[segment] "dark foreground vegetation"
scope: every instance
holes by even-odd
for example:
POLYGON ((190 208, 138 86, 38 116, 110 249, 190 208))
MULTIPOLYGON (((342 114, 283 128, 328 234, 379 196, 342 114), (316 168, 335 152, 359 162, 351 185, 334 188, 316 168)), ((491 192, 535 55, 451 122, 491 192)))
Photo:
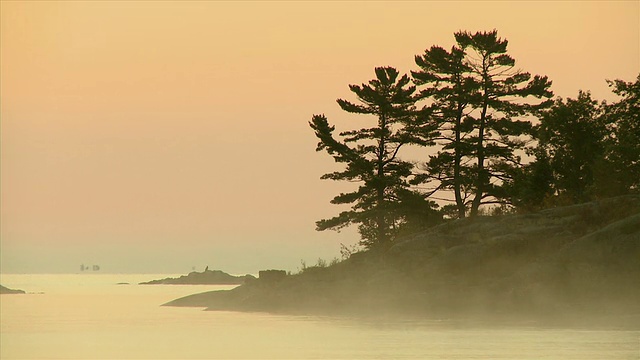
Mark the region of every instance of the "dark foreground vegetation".
POLYGON ((309 123, 319 141, 316 149, 331 155, 343 169, 323 175, 323 179, 351 182, 358 187, 349 192, 339 194, 330 201, 344 208, 337 216, 316 222, 318 231, 357 225, 364 248, 390 247, 398 237, 436 225, 446 220, 478 216, 485 212, 528 212, 640 192, 640 76, 633 83, 622 80, 607 81, 619 99, 609 103, 593 99, 588 91, 580 91, 575 98, 553 98, 552 81, 545 76, 533 75, 519 68, 507 48, 508 42, 493 31, 472 33, 461 31, 454 34, 455 44, 449 49, 434 45, 415 57, 416 69, 404 75, 391 66, 375 68, 375 78, 360 85, 349 85, 355 101, 338 99, 337 104, 347 113, 356 114, 354 125, 366 127, 337 132, 324 115, 314 115, 309 123))
POLYGON ((345 260, 331 266, 306 268, 298 274, 255 280, 232 290, 208 292, 175 300, 165 305, 201 307, 211 310, 265 311, 295 314, 315 314, 361 316, 407 316, 413 318, 519 322, 529 321, 539 324, 563 324, 621 326, 640 327, 640 196, 633 195, 530 213, 458 219, 400 239, 386 251, 369 250, 353 254, 345 260))

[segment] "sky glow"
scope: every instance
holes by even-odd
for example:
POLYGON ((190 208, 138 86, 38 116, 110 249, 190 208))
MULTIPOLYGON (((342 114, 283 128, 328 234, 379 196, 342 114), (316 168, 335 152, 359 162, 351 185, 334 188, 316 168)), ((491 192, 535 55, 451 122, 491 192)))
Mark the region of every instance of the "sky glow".
POLYGON ((333 196, 356 185, 320 181, 321 174, 338 169, 329 156, 315 152, 316 139, 307 123, 313 114, 323 113, 341 130, 358 127, 373 119, 344 115, 334 101, 338 98, 354 100, 347 86, 371 80, 374 66, 394 66, 404 73, 416 68, 412 58, 432 45, 452 46, 454 32, 498 29, 500 36, 509 40, 509 51, 519 67, 534 74, 550 76, 556 96, 575 97, 580 89, 590 90, 596 99, 614 99, 604 79, 634 80, 640 69, 640 4, 634 1, 508 2, 59 2, 1 2, 1 216, 1 272, 77 272, 81 263, 99 263, 105 272, 154 272, 181 273, 207 266, 239 274, 267 268, 297 269, 301 258, 312 264, 318 258, 339 256, 340 242, 350 246, 359 240, 355 231, 317 233, 313 222, 336 214, 341 209, 328 203, 333 196))

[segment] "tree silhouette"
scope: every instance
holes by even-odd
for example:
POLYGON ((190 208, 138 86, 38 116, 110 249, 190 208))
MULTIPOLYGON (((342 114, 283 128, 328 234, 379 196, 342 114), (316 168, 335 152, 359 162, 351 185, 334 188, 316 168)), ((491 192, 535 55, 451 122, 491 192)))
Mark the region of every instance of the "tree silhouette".
POLYGON ((535 156, 535 160, 523 166, 516 171, 513 181, 507 184, 507 191, 511 197, 511 203, 518 208, 529 212, 541 210, 555 194, 555 180, 553 168, 549 156, 544 148, 537 147, 528 151, 529 155, 535 156))
POLYGON ((626 82, 621 80, 609 81, 608 82, 614 93, 622 97, 622 99, 611 104, 605 104, 604 109, 606 120, 609 124, 611 135, 607 150, 607 160, 612 163, 613 171, 606 175, 609 180, 615 180, 621 192, 640 192, 640 74, 634 82, 626 82))
POLYGON ((592 200, 598 192, 595 188, 594 178, 596 167, 604 161, 605 151, 605 139, 607 135, 607 129, 602 117, 602 112, 598 102, 592 99, 590 93, 580 91, 576 99, 557 99, 551 108, 543 111, 540 121, 535 130, 538 141, 538 158, 536 162, 548 161, 553 173, 553 184, 554 194, 560 197, 559 203, 578 203, 592 200))
POLYGON ((608 104, 594 100, 589 92, 580 91, 575 99, 556 99, 549 109, 541 111, 540 122, 533 130, 538 144, 529 154, 535 155, 535 160, 521 169, 511 189, 515 205, 521 208, 533 210, 555 205, 565 205, 589 201, 596 199, 637 192, 640 185, 640 75, 634 84, 620 80, 608 81, 614 93, 621 96, 621 100, 608 104))
POLYGON ((461 47, 453 46, 450 52, 439 46, 433 46, 422 55, 414 57, 416 64, 420 67, 420 71, 411 71, 416 85, 423 87, 417 96, 421 99, 428 99, 432 102, 425 108, 426 112, 437 125, 438 129, 437 138, 442 145, 441 149, 426 162, 423 172, 414 179, 415 184, 434 180, 437 184, 434 191, 445 190, 453 191, 455 200, 455 208, 457 217, 461 218, 465 217, 471 186, 471 174, 469 170, 469 156, 471 148, 465 139, 472 129, 468 116, 472 106, 473 94, 477 91, 478 83, 469 75, 472 69, 464 62, 465 54, 461 47))
POLYGON ((507 41, 498 37, 497 30, 486 32, 455 32, 456 45, 449 51, 436 46, 426 50, 424 55, 415 57, 420 70, 412 72, 415 82, 422 87, 420 97, 431 102, 427 107, 439 126, 441 150, 425 164, 426 172, 415 180, 436 180, 439 184, 436 189, 453 190, 455 198, 456 217, 460 217, 477 215, 480 205, 488 203, 508 203, 511 195, 507 191, 521 164, 521 156, 527 140, 522 136, 529 134, 532 126, 528 116, 551 104, 550 82, 546 77, 534 76, 515 68, 515 61, 507 52, 507 41), (545 100, 533 101, 531 97, 545 100))
POLYGON ((472 33, 463 31, 455 33, 456 44, 449 50, 434 45, 414 59, 420 70, 412 71, 413 85, 410 78, 392 67, 375 67, 375 78, 364 84, 348 86, 357 98, 357 103, 338 98, 337 103, 345 112, 374 116, 377 122, 371 127, 345 131, 335 135, 335 129, 324 115, 314 115, 309 123, 319 141, 315 151, 325 151, 346 168, 326 174, 320 178, 358 183, 356 190, 335 196, 330 203, 351 206, 334 217, 317 221, 317 230, 339 229, 356 223, 362 239, 361 244, 368 248, 384 248, 390 245, 402 230, 427 227, 441 220, 443 212, 429 198, 434 192, 448 191, 454 194, 452 217, 476 216, 481 205, 494 203, 515 205, 520 208, 536 210, 546 206, 587 201, 599 197, 640 191, 640 74, 635 82, 613 81, 608 83, 622 100, 609 104, 595 101, 588 92, 580 92, 577 98, 549 100, 553 95, 548 78, 516 69, 516 60, 507 53, 507 40, 498 37, 497 30, 472 33), (409 145, 438 146, 437 152, 418 166, 401 158, 400 150, 409 145), (419 192, 412 186, 425 183, 434 186, 427 192, 419 192), (536 158, 524 166, 520 157, 525 153, 536 158), (526 147, 532 140, 538 141, 535 147, 526 147), (538 125, 531 123, 534 117, 541 119, 538 125))
POLYGON ((340 133, 342 140, 334 138, 335 127, 330 125, 324 115, 314 115, 310 124, 319 140, 316 150, 329 152, 336 162, 345 164, 347 169, 322 175, 322 179, 356 182, 360 184, 358 189, 352 192, 339 194, 330 201, 334 204, 351 204, 351 210, 341 212, 338 216, 316 222, 317 230, 338 229, 357 223, 363 246, 370 248, 387 247, 400 229, 412 215, 418 213, 426 215, 432 213, 433 204, 411 189, 408 181, 413 165, 409 162, 400 160, 398 156, 400 150, 404 145, 418 143, 426 146, 427 141, 423 135, 428 132, 428 125, 418 123, 414 120, 417 115, 415 107, 414 86, 410 85, 410 79, 407 75, 400 76, 398 71, 391 67, 379 67, 375 69, 376 78, 365 84, 348 86, 357 97, 360 103, 354 103, 341 99, 336 100, 340 107, 346 112, 376 116, 378 122, 374 127, 347 131, 340 133))

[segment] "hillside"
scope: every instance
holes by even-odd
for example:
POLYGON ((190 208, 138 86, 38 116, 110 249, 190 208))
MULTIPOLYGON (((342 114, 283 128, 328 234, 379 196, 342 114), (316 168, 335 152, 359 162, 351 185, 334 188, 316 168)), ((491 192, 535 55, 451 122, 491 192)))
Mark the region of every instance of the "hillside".
POLYGON ((626 196, 573 206, 545 210, 534 214, 496 216, 452 221, 398 241, 385 253, 365 252, 354 254, 348 259, 330 267, 311 267, 298 274, 276 279, 258 279, 232 290, 198 294, 175 300, 165 305, 205 307, 209 310, 238 310, 317 314, 390 315, 437 318, 525 320, 551 322, 595 323, 640 326, 640 205, 640 196, 626 196))

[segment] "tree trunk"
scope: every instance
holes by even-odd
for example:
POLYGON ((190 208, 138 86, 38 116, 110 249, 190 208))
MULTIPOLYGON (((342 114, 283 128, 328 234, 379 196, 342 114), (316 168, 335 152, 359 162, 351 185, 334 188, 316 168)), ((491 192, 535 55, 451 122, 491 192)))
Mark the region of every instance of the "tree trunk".
MULTIPOLYGON (((377 236, 376 242, 381 245, 385 244, 388 240, 386 235, 384 213, 383 207, 384 201, 385 184, 384 181, 384 168, 386 140, 383 133, 378 144, 377 173, 379 183, 377 187, 377 202, 376 206, 377 210, 376 218, 377 236)), ((386 129, 386 120, 383 114, 380 119, 380 129, 386 129)))
POLYGON ((461 124, 461 120, 463 113, 463 108, 459 101, 458 104, 458 112, 456 118, 455 136, 454 163, 454 190, 456 205, 458 212, 458 218, 465 218, 466 214, 466 207, 461 192, 461 181, 460 177, 461 159, 462 155, 461 154, 460 144, 461 140, 461 132, 460 128, 461 124))
POLYGON ((470 216, 473 217, 477 216, 479 207, 484 194, 484 188, 486 181, 486 177, 484 164, 485 160, 484 146, 483 142, 484 138, 484 133, 486 122, 486 117, 489 97, 488 92, 488 77, 486 59, 483 59, 483 106, 480 121, 478 137, 477 152, 477 167, 475 196, 473 200, 470 212, 470 216))

